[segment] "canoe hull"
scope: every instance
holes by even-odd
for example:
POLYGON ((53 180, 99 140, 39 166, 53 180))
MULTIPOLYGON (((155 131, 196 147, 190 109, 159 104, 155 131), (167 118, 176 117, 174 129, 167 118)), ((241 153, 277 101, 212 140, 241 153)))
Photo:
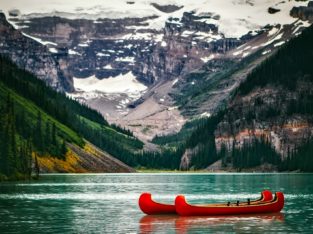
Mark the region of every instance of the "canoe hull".
POLYGON ((222 215, 233 215, 244 214, 267 213, 272 213, 279 212, 283 209, 284 203, 284 196, 282 192, 277 192, 275 197, 272 201, 266 202, 261 203, 253 205, 244 205, 234 206, 236 205, 228 206, 219 206, 191 205, 187 203, 184 196, 180 195, 176 197, 175 202, 176 211, 179 215, 184 216, 199 216, 222 215))
POLYGON ((165 204, 158 203, 152 200, 152 197, 150 193, 142 193, 139 199, 139 206, 143 213, 150 215, 163 214, 176 214, 176 212, 175 205, 165 204))

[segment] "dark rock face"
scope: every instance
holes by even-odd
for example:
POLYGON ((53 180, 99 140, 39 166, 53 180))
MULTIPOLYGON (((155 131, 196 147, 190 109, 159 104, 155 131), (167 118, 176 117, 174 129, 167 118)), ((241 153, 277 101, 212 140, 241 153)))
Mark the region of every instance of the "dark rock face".
MULTIPOLYGON (((215 133, 217 149, 221 149, 223 144, 229 151, 233 147, 237 148, 242 148, 244 144, 250 144, 256 139, 266 139, 271 142, 276 151, 282 155, 282 157, 286 157, 289 151, 291 151, 302 145, 308 139, 312 136, 313 131, 313 127, 308 118, 308 116, 298 114, 292 116, 285 114, 287 107, 288 100, 295 98, 297 99, 302 91, 298 90, 294 92, 275 87, 269 87, 265 89, 258 89, 250 93, 249 95, 237 98, 231 103, 229 111, 224 120, 219 124, 215 133), (269 112, 274 116, 270 118, 265 117, 269 112), (276 109, 279 105, 279 110, 276 109)), ((306 90, 311 90, 308 84, 306 90)))
POLYGON ((57 59, 58 58, 52 56, 47 47, 25 36, 20 32, 14 29, 6 20, 4 14, 0 13, 0 54, 7 56, 15 63, 21 68, 23 68, 30 72, 34 74, 40 79, 44 80, 47 84, 59 91, 69 91, 73 90, 72 82, 71 81, 71 77, 66 75, 64 71, 60 67, 62 62, 57 59))
MULTIPOLYGON (((93 75, 100 79, 116 76, 120 74, 124 74, 130 70, 140 72, 135 69, 137 60, 141 58, 141 53, 148 54, 156 43, 145 38, 145 34, 153 34, 157 35, 162 33, 152 29, 144 29, 148 25, 145 21, 154 19, 155 16, 143 18, 111 19, 98 19, 97 21, 80 19, 76 20, 72 20, 56 17, 45 17, 38 19, 34 19, 27 23, 19 22, 20 27, 28 26, 28 28, 23 28, 24 32, 35 36, 44 40, 50 41, 58 45, 58 55, 60 52, 60 48, 64 48, 62 53, 68 53, 67 57, 63 56, 68 65, 68 69, 73 76, 80 78, 87 77, 93 75), (136 29, 141 34, 142 38, 131 37, 136 29)), ((143 79, 148 83, 150 81, 143 79)))
POLYGON ((274 7, 269 7, 268 9, 268 13, 273 14, 274 14, 280 11, 280 9, 272 8, 274 7))
POLYGON ((218 53, 224 53, 242 44, 247 40, 243 39, 227 38, 218 35, 218 27, 213 24, 209 24, 199 21, 199 19, 206 19, 219 16, 210 15, 202 17, 195 16, 193 12, 185 12, 181 20, 171 18, 166 23, 164 31, 163 42, 157 44, 151 48, 153 52, 149 55, 141 54, 139 59, 146 62, 140 64, 139 74, 143 74, 139 77, 146 78, 149 83, 153 83, 159 80, 170 80, 190 72, 191 71, 199 68, 205 63, 202 59, 211 54, 218 53), (215 40, 205 39, 213 36, 217 36, 215 40))
POLYGON ((295 18, 298 18, 305 21, 306 20, 313 21, 313 1, 310 1, 307 7, 303 6, 297 7, 293 7, 291 11, 290 10, 290 15, 295 18))
POLYGON ((213 14, 209 14, 206 16, 198 16, 194 15, 194 12, 184 12, 181 22, 182 23, 184 24, 184 28, 186 29, 200 31, 204 32, 209 31, 213 31, 211 32, 216 33, 218 32, 218 28, 216 25, 212 24, 208 24, 199 20, 212 19, 210 18, 219 19, 219 15, 215 16, 213 14))
POLYGON ((156 3, 151 3, 152 7, 153 6, 160 11, 167 13, 171 13, 181 9, 183 8, 183 6, 169 5, 160 5, 156 3))
POLYGON ((19 10, 17 9, 13 9, 9 11, 9 16, 14 17, 16 17, 20 15, 21 14, 19 10))

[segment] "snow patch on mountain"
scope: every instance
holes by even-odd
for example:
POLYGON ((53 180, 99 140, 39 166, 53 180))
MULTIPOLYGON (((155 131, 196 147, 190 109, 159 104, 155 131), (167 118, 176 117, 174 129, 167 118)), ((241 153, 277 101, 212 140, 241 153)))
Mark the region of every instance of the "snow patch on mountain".
POLYGON ((132 94, 136 93, 137 94, 143 92, 147 89, 147 87, 138 81, 131 71, 125 74, 121 74, 115 77, 111 77, 106 79, 101 80, 94 76, 94 75, 90 77, 84 78, 73 78, 75 90, 76 89, 80 91, 91 92, 96 92, 94 91, 105 93, 127 93, 132 94))
POLYGON ((284 42, 286 41, 281 41, 279 42, 275 44, 274 43, 274 47, 278 47, 286 43, 284 42))
POLYGON ((174 86, 179 80, 177 77, 172 83, 172 86, 174 86))
POLYGON ((71 55, 80 55, 77 51, 70 49, 69 48, 68 54, 71 55))
POLYGON ((110 65, 112 64, 107 64, 107 65, 103 67, 103 69, 107 69, 110 70, 114 68, 110 65))
POLYGON ((214 57, 214 54, 210 54, 212 55, 206 57, 202 57, 201 60, 205 63, 206 63, 211 60, 214 59, 215 55, 214 57))
POLYGON ((72 19, 75 18, 83 18, 96 20, 100 18, 138 18, 153 16, 157 16, 157 18, 147 20, 148 26, 143 26, 152 29, 161 30, 170 17, 175 18, 181 18, 184 12, 195 12, 196 15, 200 16, 212 13, 220 17, 201 19, 204 22, 209 24, 213 23, 219 27, 219 31, 227 37, 239 37, 246 34, 250 31, 255 31, 268 24, 272 25, 279 24, 289 24, 296 21, 288 14, 293 6, 304 6, 308 3, 304 1, 259 0, 251 0, 247 1, 241 0, 199 0, 195 1, 185 0, 157 0, 158 5, 169 5, 184 6, 180 9, 171 13, 162 12, 155 8, 151 3, 155 3, 155 0, 136 0, 134 4, 129 4, 124 0, 106 0, 105 2, 101 0, 78 0, 74 1, 68 0, 47 0, 44 5, 41 0, 28 0, 26 5, 24 0, 1 0, 0 7, 8 16, 8 12, 12 9, 18 9, 21 13, 21 17, 25 19, 30 18, 46 16, 58 16, 72 19), (274 6, 281 10, 275 14, 268 14, 268 8, 274 6))
POLYGON ((52 53, 58 53, 58 50, 54 48, 49 48, 49 51, 52 53))
POLYGON ((266 50, 262 52, 262 55, 265 55, 271 52, 271 50, 266 50))
POLYGON ((39 38, 31 36, 27 34, 22 32, 23 35, 32 39, 38 42, 43 45, 52 45, 57 46, 57 44, 49 41, 45 41, 39 38))
POLYGON ((128 57, 130 56, 126 57, 120 57, 115 59, 115 61, 123 62, 127 62, 134 63, 135 62, 135 58, 133 57, 128 57))
POLYGON ((283 33, 281 33, 277 35, 272 39, 270 40, 265 43, 264 43, 260 46, 266 46, 271 44, 275 41, 277 41, 281 39, 283 35, 283 33))
POLYGON ((201 118, 205 118, 206 116, 208 118, 212 115, 208 112, 205 112, 200 115, 201 118))

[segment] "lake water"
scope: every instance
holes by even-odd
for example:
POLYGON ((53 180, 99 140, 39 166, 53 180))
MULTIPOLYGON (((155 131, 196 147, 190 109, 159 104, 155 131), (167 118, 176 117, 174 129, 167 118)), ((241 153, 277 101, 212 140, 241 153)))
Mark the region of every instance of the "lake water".
POLYGON ((20 182, 0 183, 0 233, 193 233, 238 232, 242 233, 287 232, 313 233, 313 174, 141 174, 121 174, 43 175, 39 181, 31 182, 20 182), (137 201, 141 192, 151 192, 156 201, 173 202, 176 194, 185 194, 187 199, 190 203, 217 202, 223 202, 258 198, 262 189, 268 189, 272 191, 283 191, 285 195, 285 206, 282 212, 278 214, 213 217, 181 217, 173 215, 161 216, 146 216, 138 208, 137 201))

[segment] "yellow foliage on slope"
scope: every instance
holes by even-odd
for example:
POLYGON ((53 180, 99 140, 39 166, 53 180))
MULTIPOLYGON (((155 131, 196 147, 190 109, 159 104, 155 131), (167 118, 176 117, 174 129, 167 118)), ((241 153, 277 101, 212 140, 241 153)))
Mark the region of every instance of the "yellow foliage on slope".
POLYGON ((84 147, 84 151, 93 155, 94 156, 99 157, 99 156, 95 148, 90 144, 86 143, 84 147))
MULTIPOLYGON (((40 173, 86 173, 90 172, 95 173, 125 172, 135 172, 135 170, 110 155, 106 152, 104 152, 97 148, 97 147, 86 141, 83 149, 76 145, 69 143, 67 145, 67 152, 64 160, 53 157, 50 155, 37 155, 38 162, 40 169, 40 173)), ((33 154, 34 163, 36 155, 33 154)))
POLYGON ((39 166, 42 173, 43 172, 55 172, 74 173, 81 173, 88 172, 86 169, 82 168, 83 167, 79 164, 80 160, 78 156, 70 150, 68 150, 65 157, 65 160, 60 159, 53 157, 49 155, 39 156, 37 157, 39 166))

